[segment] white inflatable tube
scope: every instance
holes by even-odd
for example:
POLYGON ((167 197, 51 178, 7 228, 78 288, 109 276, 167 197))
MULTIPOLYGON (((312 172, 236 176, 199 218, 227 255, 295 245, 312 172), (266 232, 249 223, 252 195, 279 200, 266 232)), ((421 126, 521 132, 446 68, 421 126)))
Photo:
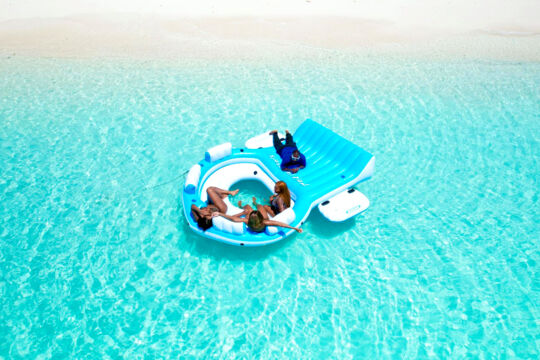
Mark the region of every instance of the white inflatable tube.
MULTIPOLYGON (((289 207, 285 210, 274 217, 271 220, 277 221, 285 223, 289 225, 294 221, 296 217, 295 213, 293 209, 289 207)), ((273 235, 279 233, 277 232, 281 229, 280 227, 272 226, 267 226, 265 231, 269 235, 273 235)))
POLYGON ((209 162, 213 162, 217 160, 221 159, 231 154, 232 152, 232 144, 229 142, 211 148, 206 151, 205 156, 205 160, 209 162))
POLYGON ((201 166, 198 164, 196 164, 191 167, 186 177, 185 186, 185 191, 190 194, 194 194, 197 188, 197 187, 201 173, 201 166))
MULTIPOLYGON (((273 146, 273 136, 268 133, 270 132, 266 132, 249 139, 245 142, 245 147, 249 149, 255 149, 271 147, 273 146)), ((281 133, 278 133, 278 137, 283 140, 286 136, 281 133)))
POLYGON ((213 225, 214 226, 218 229, 224 232, 239 235, 243 234, 245 229, 245 224, 243 223, 238 222, 234 222, 224 218, 224 217, 219 216, 212 219, 213 225))

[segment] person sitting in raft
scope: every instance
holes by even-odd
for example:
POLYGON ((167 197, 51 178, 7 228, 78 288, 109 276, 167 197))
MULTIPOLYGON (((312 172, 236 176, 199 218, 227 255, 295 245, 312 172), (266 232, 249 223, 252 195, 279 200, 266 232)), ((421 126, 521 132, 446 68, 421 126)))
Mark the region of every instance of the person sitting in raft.
POLYGON ((273 217, 290 207, 290 203, 291 199, 290 192, 285 182, 281 181, 277 181, 275 185, 274 190, 275 194, 270 197, 270 205, 263 205, 268 214, 273 217))
POLYGON ((306 164, 306 160, 304 155, 300 153, 295 143, 291 134, 286 130, 285 144, 282 143, 277 134, 277 130, 273 130, 268 133, 273 136, 273 144, 275 148, 277 153, 282 159, 281 168, 283 171, 287 171, 293 173, 297 173, 301 169, 305 168, 306 164))
POLYGON ((221 216, 234 222, 244 222, 250 230, 257 233, 264 232, 267 226, 277 226, 296 230, 297 232, 302 233, 302 229, 294 227, 282 222, 270 220, 266 209, 261 205, 256 203, 256 198, 253 196, 253 203, 257 210, 255 210, 249 205, 242 206, 242 202, 238 201, 238 206, 244 209, 242 213, 231 216, 221 212, 215 212, 212 217, 221 216), (240 216, 245 214, 245 218, 240 216))
POLYGON ((231 191, 225 190, 215 187, 210 187, 206 190, 208 198, 208 204, 206 207, 198 208, 196 205, 192 204, 191 208, 191 212, 193 216, 199 227, 205 231, 212 226, 212 214, 216 212, 227 213, 227 206, 223 199, 230 195, 234 196, 239 193, 239 189, 231 191))

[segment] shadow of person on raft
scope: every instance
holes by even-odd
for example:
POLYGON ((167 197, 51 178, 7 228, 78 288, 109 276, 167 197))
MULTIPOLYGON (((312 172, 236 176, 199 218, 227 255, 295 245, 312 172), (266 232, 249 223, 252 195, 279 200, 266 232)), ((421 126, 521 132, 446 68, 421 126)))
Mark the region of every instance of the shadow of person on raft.
POLYGON ((340 236, 354 228, 356 224, 355 217, 353 217, 345 221, 341 222, 332 222, 325 218, 320 212, 317 208, 313 208, 311 212, 306 221, 306 225, 310 228, 307 230, 318 238, 332 238, 340 236))

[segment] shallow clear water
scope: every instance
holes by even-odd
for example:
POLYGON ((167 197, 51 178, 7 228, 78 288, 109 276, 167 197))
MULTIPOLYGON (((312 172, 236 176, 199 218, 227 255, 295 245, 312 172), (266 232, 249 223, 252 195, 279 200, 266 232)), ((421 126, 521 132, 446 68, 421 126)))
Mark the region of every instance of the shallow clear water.
POLYGON ((279 64, 130 62, 93 60, 0 59, 0 358, 290 358, 537 358, 539 353, 539 205, 540 63, 358 59, 333 59, 279 64), (358 186, 373 202, 367 212, 343 224, 330 224, 315 210, 304 226, 305 232, 272 246, 252 249, 232 247, 194 236, 184 222, 180 202, 182 175, 211 146, 227 141, 239 146, 248 138, 270 128, 294 130, 306 118, 312 118, 372 152, 377 160, 374 178, 358 186))

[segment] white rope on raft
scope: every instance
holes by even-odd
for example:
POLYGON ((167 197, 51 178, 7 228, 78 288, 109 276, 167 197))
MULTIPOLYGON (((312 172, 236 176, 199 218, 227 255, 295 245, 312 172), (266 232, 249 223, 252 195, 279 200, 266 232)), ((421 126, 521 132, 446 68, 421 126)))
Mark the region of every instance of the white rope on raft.
MULTIPOLYGON (((140 188, 136 190, 129 192, 129 195, 131 195, 141 193, 145 191, 151 190, 174 182, 185 176, 189 171, 190 170, 186 170, 179 175, 171 179, 161 183, 155 185, 149 186, 147 185, 140 188)), ((98 202, 110 201, 113 200, 114 195, 102 195, 102 196, 94 201, 98 202)))

